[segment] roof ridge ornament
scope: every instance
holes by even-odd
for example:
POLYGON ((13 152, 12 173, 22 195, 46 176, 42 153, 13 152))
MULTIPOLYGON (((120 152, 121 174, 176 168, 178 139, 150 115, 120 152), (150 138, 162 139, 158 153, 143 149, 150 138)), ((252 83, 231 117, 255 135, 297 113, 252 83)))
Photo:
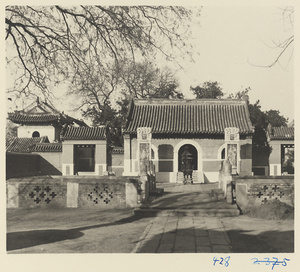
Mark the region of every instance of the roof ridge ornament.
POLYGON ((137 130, 137 139, 140 141, 151 141, 152 136, 151 131, 151 127, 138 127, 137 130))
POLYGON ((225 139, 226 142, 239 141, 239 128, 235 127, 228 127, 224 129, 225 139))

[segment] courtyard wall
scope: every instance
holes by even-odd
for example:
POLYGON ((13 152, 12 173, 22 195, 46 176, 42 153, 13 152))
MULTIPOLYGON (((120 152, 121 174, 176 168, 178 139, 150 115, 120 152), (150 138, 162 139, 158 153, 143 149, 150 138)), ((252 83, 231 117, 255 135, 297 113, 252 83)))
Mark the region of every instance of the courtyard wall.
POLYGON ((118 209, 138 207, 140 198, 140 184, 138 179, 130 177, 123 177, 119 178, 115 177, 64 177, 57 178, 43 177, 31 177, 33 178, 13 179, 9 179, 6 184, 7 186, 7 208, 58 208, 62 207, 75 208, 94 208, 102 210, 105 209, 118 209))
POLYGON ((261 205, 267 201, 277 199, 294 207, 294 176, 263 177, 251 177, 235 177, 234 182, 235 186, 236 202, 243 212, 244 211, 249 209, 252 207, 261 205))

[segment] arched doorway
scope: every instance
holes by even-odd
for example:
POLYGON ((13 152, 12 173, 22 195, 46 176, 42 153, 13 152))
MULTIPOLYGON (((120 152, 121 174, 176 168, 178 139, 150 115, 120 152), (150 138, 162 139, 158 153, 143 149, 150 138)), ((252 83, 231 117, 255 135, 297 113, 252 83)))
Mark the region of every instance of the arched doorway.
POLYGON ((179 167, 179 157, 180 159, 179 153, 180 148, 185 145, 190 145, 196 149, 197 153, 197 170, 198 172, 202 172, 203 167, 202 162, 202 149, 198 142, 192 139, 184 139, 177 143, 174 147, 174 169, 175 173, 180 172, 178 171, 179 167))
POLYGON ((183 172, 185 166, 183 165, 186 165, 183 160, 184 160, 185 154, 189 154, 189 156, 191 159, 190 163, 193 170, 196 171, 198 170, 198 154, 197 150, 193 145, 189 144, 183 144, 178 151, 178 172, 183 172))

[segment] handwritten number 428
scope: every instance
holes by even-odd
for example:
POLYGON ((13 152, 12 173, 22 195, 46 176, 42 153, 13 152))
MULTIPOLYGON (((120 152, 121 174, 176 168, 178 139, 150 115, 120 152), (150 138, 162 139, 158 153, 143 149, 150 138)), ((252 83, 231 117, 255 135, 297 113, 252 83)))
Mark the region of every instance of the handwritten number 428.
POLYGON ((220 259, 217 259, 215 256, 213 259, 213 264, 215 267, 216 263, 219 263, 219 265, 225 265, 226 268, 227 266, 228 268, 229 264, 230 257, 222 258, 221 256, 220 259))

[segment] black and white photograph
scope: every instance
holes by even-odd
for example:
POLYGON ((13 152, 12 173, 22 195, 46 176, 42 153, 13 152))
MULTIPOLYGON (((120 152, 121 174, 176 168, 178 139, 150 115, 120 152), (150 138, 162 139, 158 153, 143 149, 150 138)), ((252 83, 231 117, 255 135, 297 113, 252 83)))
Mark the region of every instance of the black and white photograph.
MULTIPOLYGON (((150 270, 151 262, 147 257, 167 258, 170 266, 157 267, 183 272, 182 267, 173 263, 174 258, 203 258, 209 272, 239 267, 235 257, 243 254, 245 261, 239 268, 251 271, 296 271, 295 206, 295 133, 296 89, 294 61, 296 7, 294 1, 278 1, 253 4, 247 1, 178 2, 111 2, 106 1, 45 3, 38 1, 17 4, 6 1, 2 11, 5 16, 3 74, 5 82, 2 100, 5 147, 3 182, 3 198, 6 240, 3 244, 5 257, 20 256, 71 256, 82 254, 105 259, 122 253, 123 258, 145 257, 147 261, 131 269, 150 270)), ((199 262, 188 271, 199 271, 199 262)))

